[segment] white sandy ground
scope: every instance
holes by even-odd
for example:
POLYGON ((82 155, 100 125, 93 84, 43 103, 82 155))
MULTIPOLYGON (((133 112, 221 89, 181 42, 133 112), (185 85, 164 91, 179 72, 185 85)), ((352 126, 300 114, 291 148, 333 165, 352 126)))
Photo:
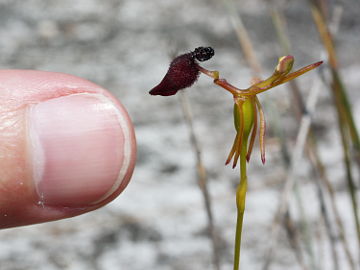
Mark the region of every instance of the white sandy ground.
MULTIPOLYGON (((188 51, 202 45, 215 47, 216 56, 203 66, 221 70, 221 75, 240 87, 246 87, 250 79, 250 73, 240 52, 237 40, 221 1, 161 0, 144 1, 140 0, 105 1, 87 0, 43 1, 39 0, 11 1, 0 0, 0 68, 28 68, 69 73, 89 79, 111 90, 127 108, 135 124, 139 151, 138 163, 131 183, 122 195, 108 206, 83 216, 47 224, 5 230, 0 233, 0 270, 83 270, 141 270, 145 269, 168 270, 190 270, 211 269, 211 246, 206 235, 206 219, 201 195, 197 187, 193 153, 189 144, 188 131, 184 123, 178 97, 151 97, 147 93, 162 77, 166 71, 171 53, 188 51)), ((261 269, 270 237, 270 227, 286 175, 274 126, 282 127, 290 151, 293 146, 298 126, 292 117, 290 96, 286 87, 279 87, 261 95, 268 122, 267 161, 265 166, 261 165, 258 148, 255 148, 249 170, 249 189, 243 236, 242 269, 261 269)), ((209 182, 217 230, 220 238, 222 270, 231 269, 235 219, 234 191, 239 172, 223 165, 234 136, 231 116, 232 104, 231 97, 202 76, 197 85, 187 92, 192 105, 196 132, 201 142, 205 164, 209 171, 209 182)), ((348 239, 355 254, 355 231, 351 215, 350 203, 344 182, 344 172, 341 162, 341 148, 329 92, 325 87, 321 93, 314 118, 320 153, 336 188, 337 202, 342 213, 348 239)), ((353 105, 357 123, 360 128, 359 72, 360 68, 359 37, 358 33, 360 22, 357 4, 347 0, 337 41, 342 71, 353 105)), ((276 43, 276 37, 264 2, 246 0, 239 2, 239 10, 255 44, 256 52, 265 68, 264 74, 269 75, 281 53, 276 43)), ((285 7, 296 68, 321 59, 321 47, 305 1, 290 1, 285 7)), ((325 269, 332 269, 330 251, 319 216, 319 205, 308 162, 303 160, 298 164, 296 174, 315 248, 316 261, 325 269)), ((277 243, 272 270, 295 270, 300 269, 283 231, 277 243)), ((297 80, 306 99, 315 76, 314 72, 297 80)), ((297 222, 300 215, 293 195, 290 204, 293 216, 297 222)), ((348 269, 340 250, 341 270, 348 269)))

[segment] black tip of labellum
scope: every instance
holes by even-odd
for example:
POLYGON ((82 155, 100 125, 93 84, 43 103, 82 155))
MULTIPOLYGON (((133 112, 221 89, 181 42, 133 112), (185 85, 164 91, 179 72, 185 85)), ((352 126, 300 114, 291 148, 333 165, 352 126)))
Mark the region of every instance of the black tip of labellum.
POLYGON ((213 57, 215 53, 213 49, 214 48, 208 47, 197 47, 192 53, 193 55, 197 60, 202 62, 208 60, 213 57))
POLYGON ((195 59, 199 61, 205 61, 211 58, 214 54, 214 50, 210 47, 198 47, 192 52, 181 55, 177 57, 171 62, 168 70, 165 76, 161 82, 149 92, 152 95, 157 95, 168 96, 176 94, 180 90, 191 86, 197 79, 200 73, 195 59))

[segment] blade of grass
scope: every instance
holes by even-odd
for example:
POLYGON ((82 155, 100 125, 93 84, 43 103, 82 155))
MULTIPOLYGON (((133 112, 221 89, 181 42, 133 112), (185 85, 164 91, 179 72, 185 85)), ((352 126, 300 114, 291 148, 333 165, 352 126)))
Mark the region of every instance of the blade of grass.
MULTIPOLYGON (((351 269, 355 269, 354 261, 351 254, 350 249, 345 236, 344 227, 337 207, 335 203, 335 196, 332 185, 327 176, 324 167, 317 151, 316 141, 316 137, 314 136, 312 128, 310 127, 308 140, 306 146, 306 152, 314 170, 320 176, 316 180, 315 184, 317 185, 318 189, 324 188, 329 194, 331 205, 331 211, 334 215, 342 246, 346 255, 349 264, 351 269), (318 179, 321 181, 322 185, 318 185, 318 179)), ((273 3, 270 7, 270 10, 280 45, 284 54, 288 54, 291 46, 287 33, 286 20, 282 13, 282 10, 280 6, 275 7, 273 3)), ((338 264, 335 246, 335 237, 330 225, 330 218, 328 215, 323 197, 324 196, 319 196, 320 204, 322 207, 322 213, 328 237, 331 243, 330 246, 335 268, 338 264)), ((290 87, 292 88, 293 97, 296 110, 295 109, 298 121, 301 116, 299 112, 305 113, 305 106, 298 88, 295 81, 291 81, 290 87)), ((335 33, 339 27, 341 13, 341 9, 336 9, 335 17, 335 21, 332 26, 335 33)), ((317 192, 322 195, 322 191, 320 190, 317 192)))
POLYGON ((338 123, 343 149, 343 157, 346 170, 346 178, 352 206, 358 241, 358 247, 360 251, 360 228, 359 211, 354 180, 353 178, 351 169, 352 165, 352 161, 350 153, 350 142, 347 135, 349 133, 356 152, 356 160, 359 170, 360 168, 360 141, 358 133, 351 110, 350 104, 346 92, 344 85, 338 71, 337 58, 333 40, 325 19, 325 15, 322 11, 318 2, 313 0, 310 0, 310 6, 313 18, 321 39, 328 54, 329 63, 332 77, 331 88, 335 106, 337 110, 338 118, 338 123))
POLYGON ((228 12, 233 28, 236 32, 236 34, 246 61, 250 68, 254 76, 258 76, 261 72, 261 66, 258 61, 250 38, 247 30, 240 16, 236 11, 236 9, 233 0, 223 0, 225 6, 228 12))
POLYGON ((314 246, 311 235, 309 222, 307 220, 304 207, 303 199, 301 195, 301 190, 300 192, 298 181, 295 181, 294 185, 294 189, 295 199, 297 203, 297 207, 299 210, 300 218, 301 216, 300 223, 300 227, 303 235, 305 247, 305 250, 308 255, 311 269, 315 269, 313 270, 319 269, 318 265, 318 261, 315 261, 315 257, 314 246))
POLYGON ((333 83, 333 90, 337 92, 338 97, 341 101, 342 110, 344 110, 345 117, 344 121, 347 123, 354 146, 356 151, 357 151, 356 156, 358 164, 360 164, 360 137, 358 131, 356 127, 349 100, 346 93, 345 87, 343 83, 340 75, 338 71, 338 63, 336 51, 334 45, 333 39, 328 26, 325 21, 324 16, 314 1, 310 1, 311 3, 311 9, 313 18, 318 30, 321 39, 327 51, 328 55, 329 64, 331 68, 332 77, 333 83))
POLYGON ((330 239, 329 244, 330 242, 330 247, 333 263, 333 269, 336 270, 340 269, 339 266, 339 262, 338 255, 336 247, 336 235, 334 231, 326 205, 325 201, 324 194, 322 187, 318 178, 316 178, 315 184, 317 188, 317 192, 320 203, 320 210, 322 214, 322 219, 325 226, 326 233, 327 235, 330 239))
MULTIPOLYGON (((291 46, 290 41, 288 37, 288 32, 285 18, 283 14, 279 5, 273 3, 269 5, 269 9, 271 16, 273 24, 275 28, 280 46, 283 54, 287 55, 291 54, 290 52, 291 46)), ((296 120, 300 123, 303 116, 307 114, 304 102, 297 84, 296 81, 291 81, 289 85, 290 87, 294 106, 292 106, 296 120)), ((304 233, 306 239, 308 243, 304 246, 308 249, 308 254, 310 258, 313 269, 315 266, 315 262, 314 253, 310 244, 309 239, 311 237, 308 230, 305 230, 304 233)), ((308 222, 306 222, 304 215, 304 210, 301 201, 300 191, 298 189, 298 185, 295 185, 296 197, 298 201, 298 206, 300 209, 300 213, 302 213, 302 223, 304 224, 303 228, 308 228, 308 222)), ((332 256, 336 264, 337 262, 337 256, 332 256)), ((333 253, 334 254, 335 250, 335 246, 331 244, 333 253)), ((305 148, 308 148, 309 142, 307 139, 305 148)), ((300 247, 295 251, 301 254, 300 247)), ((312 131, 311 126, 310 125, 309 135, 312 131)), ((326 217, 326 221, 330 218, 326 217)), ((320 198, 320 203, 323 203, 320 198)), ((326 214, 328 212, 321 212, 326 214)), ((335 238, 329 238, 332 240, 335 238)), ((289 163, 289 160, 286 162, 289 163)))
POLYGON ((299 239, 299 233, 297 228, 293 221, 294 220, 290 217, 290 213, 291 212, 287 211, 284 217, 284 226, 286 230, 288 238, 289 238, 290 244, 299 263, 300 267, 304 270, 308 270, 308 267, 306 266, 301 247, 299 239))
POLYGON ((208 224, 208 230, 212 245, 213 257, 213 265, 216 270, 220 270, 220 257, 218 244, 218 238, 216 234, 213 215, 212 210, 210 194, 209 194, 207 182, 208 182, 207 176, 207 172, 203 163, 201 154, 201 150, 200 145, 196 136, 195 131, 193 125, 193 119, 189 102, 185 92, 180 90, 180 101, 184 116, 185 121, 187 125, 189 131, 191 144, 196 157, 196 165, 198 177, 198 185, 201 191, 207 216, 208 224))
MULTIPOLYGON (((323 165, 317 152, 312 150, 317 148, 316 142, 311 135, 310 137, 310 143, 306 150, 311 161, 317 169, 316 171, 319 175, 318 179, 321 181, 321 186, 323 186, 327 192, 330 201, 331 211, 334 214, 335 222, 338 228, 338 232, 341 243, 349 265, 350 269, 355 270, 355 263, 352 255, 350 249, 347 239, 345 235, 345 231, 343 223, 341 218, 340 213, 336 204, 336 197, 334 189, 328 177, 325 169, 323 165)), ((334 237, 331 232, 329 217, 324 213, 323 217, 324 217, 325 224, 329 235, 331 244, 330 247, 333 250, 336 242, 334 237)), ((334 265, 338 265, 338 264, 333 257, 334 265)), ((327 211, 324 208, 323 212, 327 211)), ((332 250, 333 256, 335 256, 333 251, 332 250)))
MULTIPOLYGON (((304 238, 299 236, 305 233, 302 226, 296 226, 296 223, 292 219, 291 212, 287 210, 283 218, 283 223, 286 230, 290 245, 301 268, 304 269, 310 269, 305 262, 305 259, 301 243, 304 238)), ((283 162, 286 168, 290 167, 290 150, 287 146, 283 129, 281 129, 280 117, 277 110, 272 108, 268 108, 273 114, 271 118, 273 118, 272 125, 274 131, 276 136, 280 139, 281 149, 282 156, 283 162)), ((302 224, 308 224, 308 222, 304 222, 305 217, 302 215, 300 215, 301 220, 300 220, 302 224)), ((296 207, 300 208, 299 200, 296 207)), ((293 188, 298 189, 297 185, 293 188)), ((304 211, 298 211, 301 213, 304 211)), ((306 233, 309 232, 305 230, 306 233)))
MULTIPOLYGON (((269 9, 271 14, 273 24, 274 24, 281 50, 284 55, 288 55, 292 53, 290 53, 291 44, 288 35, 286 20, 279 6, 274 7, 274 4, 271 4, 269 9)), ((301 116, 305 111, 305 105, 301 95, 300 90, 295 80, 289 82, 288 86, 289 85, 291 89, 292 98, 294 102, 292 102, 296 105, 292 107, 298 120, 300 120, 301 116)))
POLYGON ((308 113, 302 117, 294 148, 291 158, 290 166, 286 181, 282 191, 280 200, 275 216, 272 226, 271 231, 270 243, 267 252, 265 256, 265 262, 262 269, 265 270, 269 269, 272 260, 274 247, 277 242, 279 231, 279 223, 282 216, 287 212, 290 194, 293 189, 296 180, 295 173, 297 165, 300 161, 310 126, 311 122, 311 116, 315 109, 315 106, 317 102, 321 86, 318 84, 311 88, 309 97, 306 106, 308 113))

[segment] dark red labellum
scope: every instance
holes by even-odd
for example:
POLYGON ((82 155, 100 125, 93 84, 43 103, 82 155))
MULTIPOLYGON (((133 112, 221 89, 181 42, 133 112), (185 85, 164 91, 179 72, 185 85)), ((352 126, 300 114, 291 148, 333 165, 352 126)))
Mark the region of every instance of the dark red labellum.
POLYGON ((152 95, 157 95, 168 96, 176 94, 180 90, 189 87, 196 81, 198 77, 200 72, 196 60, 201 61, 205 61, 211 58, 214 54, 214 50, 210 47, 198 47, 192 52, 181 55, 177 57, 171 62, 168 70, 165 76, 161 82, 149 92, 152 95))

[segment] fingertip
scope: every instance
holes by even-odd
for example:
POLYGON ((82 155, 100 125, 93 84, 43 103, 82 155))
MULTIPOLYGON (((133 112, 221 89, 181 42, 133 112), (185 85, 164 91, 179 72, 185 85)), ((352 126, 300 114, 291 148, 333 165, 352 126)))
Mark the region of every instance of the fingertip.
POLYGON ((81 93, 55 98, 29 106, 28 114, 29 154, 33 178, 37 193, 42 203, 47 205, 73 207, 94 205, 108 198, 120 187, 125 188, 127 181, 125 176, 131 165, 132 138, 129 125, 124 118, 123 112, 108 98, 100 94, 81 93))
MULTIPOLYGON (((0 138, 5 137, 0 143, 1 184, 7 187, 7 192, 1 193, 0 215, 4 217, 0 223, 0 228, 10 227, 43 222, 74 216, 99 208, 117 197, 128 185, 135 165, 136 155, 136 145, 134 129, 128 114, 122 104, 107 91, 94 83, 67 74, 35 71, 0 71, 0 78, 6 78, 0 88, 7 89, 0 96, 0 104, 6 104, 7 110, 0 111, 0 119, 9 119, 17 122, 7 134, 0 134, 0 138), (17 145, 5 157, 1 152, 9 145, 17 145), (16 111, 10 116, 7 111, 16 111)), ((6 124, 0 121, 0 127, 6 124)))

